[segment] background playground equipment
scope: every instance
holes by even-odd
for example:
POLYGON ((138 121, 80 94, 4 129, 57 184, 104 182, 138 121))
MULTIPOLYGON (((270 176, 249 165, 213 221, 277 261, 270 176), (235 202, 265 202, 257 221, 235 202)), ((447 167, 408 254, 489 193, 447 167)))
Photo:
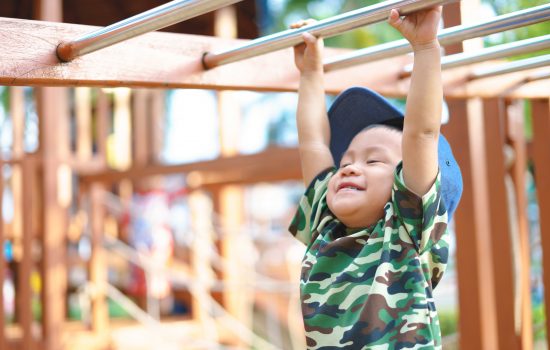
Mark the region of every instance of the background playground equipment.
MULTIPOLYGON (((219 52, 253 42, 235 38, 237 4, 216 10, 214 17, 218 27, 208 36, 159 32, 144 34, 60 64, 55 47, 98 29, 94 27, 62 23, 61 0, 41 0, 35 21, 0 17, 0 84, 10 103, 7 111, 13 126, 9 133, 13 139, 7 154, 0 154, 2 177, 0 187, 13 194, 13 220, 0 225, 0 240, 14 242, 14 262, 9 271, 15 287, 15 323, 3 328, 0 338, 0 349, 123 348, 152 346, 203 348, 304 348, 297 299, 300 250, 287 239, 261 233, 284 230, 286 212, 282 209, 275 220, 262 213, 251 213, 274 203, 253 200, 252 185, 289 181, 301 178, 296 148, 270 148, 254 154, 239 154, 237 131, 242 112, 231 90, 296 91, 298 74, 294 69, 290 47, 206 70, 201 66, 204 52, 219 52), (172 102, 164 88, 214 89, 219 113, 219 132, 211 141, 221 140, 218 158, 181 164, 163 163, 161 141, 166 132, 163 120, 172 102), (137 194, 153 198, 174 173, 184 180, 179 192, 161 191, 186 210, 187 230, 174 244, 172 255, 163 253, 162 263, 132 245, 128 214, 137 207, 137 194), (124 280, 130 270, 142 271, 144 290, 133 295, 124 280), (151 292, 150 284, 158 270, 170 284, 170 294, 151 292), (29 119, 38 118, 39 143, 29 146, 23 136, 29 133, 29 119), (171 298, 179 305, 180 315, 167 317, 164 310, 171 298), (79 322, 67 320, 67 305, 80 312, 79 322), (112 318, 121 312, 137 322, 112 318), (41 318, 32 305, 40 305, 41 318)), ((478 4, 473 0, 444 5, 445 28, 440 36, 449 58, 461 52, 483 60, 444 71, 445 95, 451 117, 443 131, 453 145, 465 179, 464 199, 455 217, 457 282, 459 293, 459 336, 445 340, 466 349, 533 349, 533 328, 545 327, 531 323, 529 230, 525 178, 534 173, 539 207, 542 251, 550 251, 548 214, 550 186, 550 120, 548 66, 543 56, 514 64, 516 71, 511 74, 509 64, 470 48, 480 41, 462 41, 549 20, 550 7, 546 4, 477 22, 468 19, 478 4), (527 115, 533 122, 532 141, 522 133, 527 115), (487 67, 499 69, 494 77, 481 77, 487 67)), ((366 85, 390 97, 404 97, 409 83, 404 70, 411 60, 401 39, 359 50, 327 48, 326 91, 334 94, 351 85, 366 85), (329 65, 356 53, 370 58, 366 61, 337 69, 329 65)), ((550 270, 550 258, 543 255, 543 266, 550 270)), ((0 276, 8 276, 5 265, 0 263, 0 276)), ((550 285, 550 276, 542 275, 546 285, 550 285)))

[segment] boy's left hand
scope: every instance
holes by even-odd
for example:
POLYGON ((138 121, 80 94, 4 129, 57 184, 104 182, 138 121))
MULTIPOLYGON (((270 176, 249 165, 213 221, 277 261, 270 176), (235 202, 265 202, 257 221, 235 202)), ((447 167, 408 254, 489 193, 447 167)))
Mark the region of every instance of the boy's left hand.
POLYGON ((420 49, 437 43, 437 33, 442 9, 441 5, 417 11, 404 17, 400 17, 399 12, 395 9, 391 10, 388 22, 402 34, 409 42, 414 49, 420 49))

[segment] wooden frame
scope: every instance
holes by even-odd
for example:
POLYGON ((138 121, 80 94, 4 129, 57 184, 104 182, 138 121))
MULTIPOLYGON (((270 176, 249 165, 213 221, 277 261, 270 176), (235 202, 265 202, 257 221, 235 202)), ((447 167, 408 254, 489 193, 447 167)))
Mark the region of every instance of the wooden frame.
MULTIPOLYGON (((201 56, 206 52, 237 45, 244 40, 169 33, 149 33, 77 59, 69 63, 60 63, 55 55, 55 48, 61 40, 88 32, 95 27, 80 25, 0 18, 0 29, 6 39, 0 42, 0 84, 8 85, 59 86, 115 86, 173 88, 230 89, 264 91, 297 91, 298 73, 294 66, 291 49, 282 50, 206 71, 202 67, 201 56), (265 66, 270 68, 267 75, 265 66)), ((469 81, 468 76, 473 67, 462 67, 444 72, 445 94, 449 97, 492 97, 502 95, 519 98, 545 97, 543 87, 547 84, 546 80, 529 82, 530 71, 492 78, 469 81)), ((373 88, 384 95, 405 97, 409 79, 399 80, 399 75, 405 65, 411 62, 411 56, 401 56, 327 73, 325 81, 327 93, 337 93, 352 85, 361 85, 373 88)), ((326 49, 326 55, 330 56, 350 51, 339 49, 326 49)), ((495 62, 486 62, 475 66, 493 65, 495 62)), ((534 72, 544 72, 543 68, 534 72)))
MULTIPOLYGON (((94 27, 71 24, 0 18, 0 30, 4 34, 0 46, 0 84, 12 86, 29 85, 38 87, 39 111, 42 123, 40 153, 32 157, 23 153, 22 138, 14 140, 14 159, 3 162, 23 168, 22 206, 26 208, 36 199, 42 201, 41 213, 23 221, 23 262, 21 268, 19 317, 24 335, 20 348, 29 349, 37 348, 32 333, 32 320, 28 279, 32 266, 31 248, 35 237, 41 241, 43 250, 42 268, 44 317, 42 327, 44 348, 50 350, 62 348, 61 330, 64 320, 65 285, 57 277, 64 273, 66 210, 58 201, 59 169, 64 164, 70 165, 92 197, 93 243, 95 251, 89 266, 95 283, 105 280, 104 257, 101 247, 103 216, 101 201, 103 188, 127 180, 139 180, 150 176, 184 173, 195 187, 213 189, 221 205, 223 186, 301 178, 298 149, 272 148, 258 154, 238 156, 229 151, 217 160, 170 166, 158 164, 154 158, 158 142, 156 135, 148 134, 146 143, 134 143, 133 165, 125 172, 107 168, 106 152, 109 106, 105 93, 99 90, 97 106, 97 153, 89 159, 90 147, 84 142, 78 144, 79 155, 69 155, 68 139, 66 90, 58 87, 72 86, 158 88, 158 91, 137 91, 138 96, 147 97, 149 101, 135 100, 134 107, 139 112, 145 108, 158 109, 160 88, 193 88, 223 90, 297 91, 298 75, 289 49, 205 71, 199 61, 203 53, 233 46, 243 42, 237 39, 166 33, 151 33, 77 59, 69 63, 60 63, 55 56, 55 47, 61 41, 89 31, 94 27)), ((505 122, 499 110, 505 98, 533 98, 536 131, 533 149, 541 212, 550 212, 547 196, 550 191, 548 142, 549 134, 548 79, 529 82, 530 77, 546 70, 542 69, 469 82, 468 76, 473 68, 498 63, 494 61, 450 70, 444 73, 445 92, 453 118, 443 129, 451 144, 460 145, 455 154, 463 170, 465 190, 461 205, 456 213, 457 245, 459 284, 461 346, 467 349, 514 349, 519 346, 513 328, 510 287, 509 255, 496 253, 510 251, 510 241, 495 239, 506 230, 506 223, 497 217, 505 208, 500 177, 504 176, 501 149, 504 142, 505 122), (481 111, 480 96, 485 99, 485 117, 481 111)), ((399 77, 402 68, 412 60, 409 55, 327 73, 325 89, 329 93, 337 93, 351 85, 361 85, 373 88, 385 95, 396 97, 405 96, 410 81, 399 77)), ((93 329, 103 334, 108 324, 105 300, 95 299, 93 329)), ((523 305, 521 344, 527 350, 532 348, 531 328, 524 323, 530 321, 530 302, 523 305)), ((56 21, 61 13, 59 0, 43 0, 39 18, 56 21)), ((135 113, 135 136, 147 132, 146 113, 135 113)), ((547 240, 549 224, 541 214, 543 245, 550 252, 550 244, 547 240)), ((517 192, 521 192, 521 172, 525 164, 519 164, 515 173, 517 192)), ((226 197, 223 211, 230 212, 231 198, 241 198, 237 195, 226 197)), ((22 101, 22 89, 15 87, 12 99, 22 101)), ((85 124, 88 113, 86 105, 77 118, 85 124)), ((522 243, 524 259, 529 254, 525 234, 522 243)), ((326 49, 328 57, 348 50, 326 49)), ((24 111, 20 109, 12 111, 21 123, 24 111)), ((515 149, 525 148, 525 140, 519 138, 515 149)), ((544 259, 545 270, 550 270, 550 260, 544 259)), ((547 289, 545 299, 550 306, 550 293, 547 289)), ((20 122, 13 127, 22 135, 20 122)), ((233 237, 231 244, 238 245, 239 237, 233 237)), ((449 5, 459 14, 458 4, 449 5)), ((524 292, 528 293, 528 281, 524 282, 524 292)), ((4 239, 0 224, 0 245, 4 239)), ((5 339, 0 333, 0 348, 5 339)), ((0 278, 5 273, 0 266, 0 278)), ((547 273, 544 280, 550 284, 547 273)), ((238 255, 228 250, 230 256, 238 255)))

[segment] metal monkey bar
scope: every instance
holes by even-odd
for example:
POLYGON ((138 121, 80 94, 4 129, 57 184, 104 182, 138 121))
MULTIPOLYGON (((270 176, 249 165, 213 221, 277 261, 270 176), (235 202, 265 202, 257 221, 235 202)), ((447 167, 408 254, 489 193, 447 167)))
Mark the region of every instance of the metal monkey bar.
POLYGON ((57 56, 61 61, 68 62, 79 56, 87 54, 142 34, 164 28, 174 24, 215 10, 240 1, 242 0, 175 0, 124 20, 87 34, 83 36, 70 41, 61 42, 56 49, 57 56))
POLYGON ((341 14, 314 23, 297 29, 291 29, 256 39, 249 42, 241 46, 224 51, 210 53, 206 53, 203 57, 203 65, 207 69, 267 53, 294 46, 302 42, 302 33, 307 32, 318 37, 331 37, 362 26, 386 20, 388 17, 391 9, 398 9, 401 15, 406 15, 424 8, 430 7, 446 3, 454 2, 457 0, 390 0, 377 4, 341 14))
MULTIPOLYGON (((441 45, 447 45, 457 43, 465 40, 483 36, 533 24, 545 21, 550 19, 550 3, 531 8, 495 17, 485 21, 469 25, 462 25, 449 28, 441 31, 438 35, 438 39, 441 45)), ((330 71, 348 67, 355 65, 374 61, 386 58, 393 57, 412 52, 412 48, 409 44, 407 40, 403 39, 354 51, 348 54, 338 56, 325 61, 324 66, 324 71, 330 71)))

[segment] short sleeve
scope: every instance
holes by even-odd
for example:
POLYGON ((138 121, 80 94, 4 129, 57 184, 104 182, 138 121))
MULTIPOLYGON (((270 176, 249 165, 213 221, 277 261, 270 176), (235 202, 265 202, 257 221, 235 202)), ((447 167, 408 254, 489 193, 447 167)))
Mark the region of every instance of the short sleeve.
POLYGON ((441 198, 441 176, 439 171, 432 186, 424 196, 419 196, 406 187, 403 179, 402 162, 396 167, 392 196, 392 200, 397 215, 402 221, 404 228, 419 252, 421 254, 431 249, 441 238, 446 231, 447 227, 447 211, 441 198))
POLYGON ((288 229, 294 237, 303 243, 307 245, 311 242, 312 234, 319 225, 323 213, 327 212, 328 208, 326 201, 326 197, 329 181, 335 172, 335 168, 331 167, 323 171, 312 180, 305 192, 300 199, 297 210, 288 229))

